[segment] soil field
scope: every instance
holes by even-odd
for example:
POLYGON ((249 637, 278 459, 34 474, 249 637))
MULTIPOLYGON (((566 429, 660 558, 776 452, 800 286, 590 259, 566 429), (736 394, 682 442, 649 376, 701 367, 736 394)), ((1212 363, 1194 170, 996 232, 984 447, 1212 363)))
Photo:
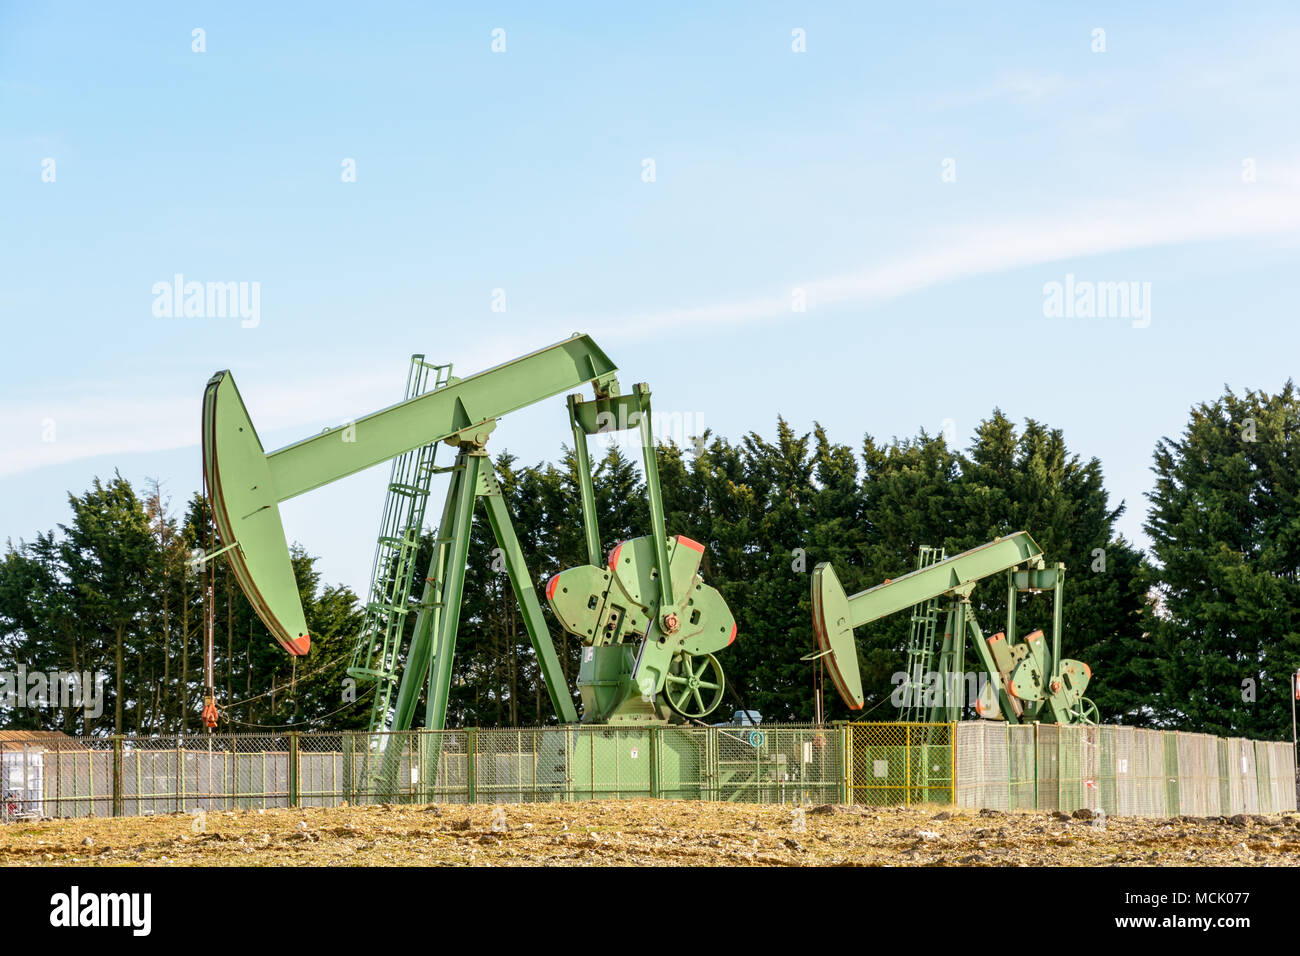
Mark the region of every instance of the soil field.
POLYGON ((396 806, 288 809, 0 824, 0 865, 184 866, 265 865, 643 866, 1044 865, 1300 866, 1300 814, 1160 819, 1126 818, 1082 819, 1039 811, 1003 812, 937 808, 807 807, 636 800, 561 804, 396 806))

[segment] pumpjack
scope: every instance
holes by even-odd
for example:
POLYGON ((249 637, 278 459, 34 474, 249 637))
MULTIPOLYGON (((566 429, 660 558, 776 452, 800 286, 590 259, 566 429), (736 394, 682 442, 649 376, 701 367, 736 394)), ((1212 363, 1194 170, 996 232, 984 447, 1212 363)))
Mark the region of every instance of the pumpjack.
POLYGON ((311 642, 279 511, 279 503, 388 460, 393 462, 365 620, 347 673, 377 686, 370 724, 372 731, 410 729, 420 695, 425 695, 425 728, 445 727, 473 513, 482 498, 552 704, 562 724, 580 722, 528 566, 485 447, 499 417, 588 383, 594 398, 570 393, 567 402, 577 461, 587 564, 562 570, 546 584, 546 597, 559 623, 584 644, 578 680, 583 722, 645 724, 694 721, 717 709, 726 681, 715 654, 736 639, 736 622, 723 597, 699 575, 703 546, 682 536, 667 536, 652 430, 650 390, 644 383, 621 395, 613 362, 587 335, 578 335, 462 380, 416 355, 402 402, 266 454, 229 370, 216 373, 207 383, 203 408, 203 461, 205 485, 222 547, 235 578, 273 637, 291 656, 307 655, 311 642), (602 560, 588 445, 589 435, 636 428, 640 434, 651 527, 646 535, 621 542, 602 560), (433 554, 419 600, 410 597, 430 478, 442 472, 451 474, 433 554), (433 459, 440 442, 457 449, 454 465, 439 468, 433 459), (403 655, 404 621, 415 612, 411 637, 403 655))
MULTIPOLYGON (((974 707, 980 717, 1017 723, 1040 721, 1067 724, 1097 724, 1097 707, 1083 695, 1092 676, 1088 664, 1062 657, 1064 564, 1048 565, 1039 545, 1023 530, 951 557, 924 548, 916 571, 848 596, 829 562, 816 565, 812 577, 813 628, 818 647, 834 685, 850 709, 862 709, 864 701, 854 630, 911 607, 913 628, 908 657, 908 690, 916 690, 924 672, 935 673, 939 687, 945 691, 964 679, 967 637, 989 682, 974 707), (976 621, 969 598, 978 582, 1002 574, 1006 575, 1007 619, 1005 631, 986 637, 976 621), (1052 594, 1053 621, 1050 645, 1040 629, 1015 640, 1018 594, 1052 594), (939 603, 948 604, 937 661, 932 650, 939 603)), ((928 708, 930 721, 961 720, 962 703, 948 692, 928 708)))

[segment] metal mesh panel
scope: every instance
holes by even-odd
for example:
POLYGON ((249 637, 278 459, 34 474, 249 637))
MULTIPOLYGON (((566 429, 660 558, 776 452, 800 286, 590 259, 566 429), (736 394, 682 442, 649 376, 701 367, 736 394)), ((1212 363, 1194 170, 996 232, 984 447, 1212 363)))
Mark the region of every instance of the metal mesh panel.
MULTIPOLYGON (((1080 766, 1080 780, 1078 794, 1081 806, 1097 811, 1102 809, 1103 765, 1101 739, 1101 728, 1097 726, 1082 726, 1077 728, 1080 766)), ((1104 774, 1107 779, 1112 779, 1112 773, 1108 771, 1104 774)))
MULTIPOLYGON (((954 778, 955 756, 952 724, 914 724, 909 726, 908 742, 913 752, 909 765, 909 801, 913 803, 933 803, 950 804, 954 802, 954 790, 956 782, 954 778)), ((1005 763, 1005 736, 996 725, 990 725, 991 741, 986 748, 991 765, 998 766, 1000 758, 1005 763)))
POLYGON ((1088 779, 1085 766, 1085 748, 1081 740, 1080 732, 1083 728, 1071 726, 1062 726, 1057 729, 1057 753, 1058 757, 1057 776, 1058 809, 1067 812, 1071 812, 1087 804, 1083 790, 1088 779))
POLYGON ((1289 807, 1285 792, 1286 775, 1285 764, 1286 760, 1283 748, 1273 741, 1265 744, 1270 753, 1270 779, 1272 787, 1273 812, 1279 812, 1289 807))
POLYGON ((1227 746, 1227 740, 1223 740, 1218 737, 1210 737, 1214 746, 1214 776, 1218 780, 1219 804, 1218 812, 1224 814, 1238 813, 1239 810, 1232 809, 1232 767, 1227 746))
POLYGON ((1146 762, 1149 774, 1149 789, 1147 795, 1150 805, 1147 814, 1153 816, 1164 816, 1169 814, 1169 792, 1167 766, 1167 751, 1164 731, 1148 730, 1143 732, 1146 750, 1146 762))
POLYGON ((1258 796, 1253 755, 1253 747, 1248 748, 1248 741, 1238 738, 1230 741, 1232 766, 1232 772, 1236 783, 1238 806, 1238 812, 1253 812, 1258 810, 1258 796))
POLYGON ((406 780, 412 780, 412 798, 417 802, 435 802, 464 803, 473 802, 474 773, 477 750, 476 730, 445 730, 405 733, 409 758, 414 767, 414 779, 408 768, 406 780))
MULTIPOLYGON (((707 799, 711 793, 711 778, 708 772, 715 749, 714 743, 715 735, 692 728, 666 727, 660 731, 658 748, 654 755, 656 762, 654 783, 657 796, 670 799, 707 799)), ((747 739, 758 732, 757 728, 737 728, 725 732, 743 734, 747 739)), ((842 750, 839 733, 834 733, 827 744, 838 753, 842 750)), ((755 742, 765 738, 754 738, 755 742)))
POLYGON ((1175 733, 1166 736, 1166 744, 1172 743, 1176 751, 1177 761, 1175 773, 1178 779, 1178 813, 1203 816, 1208 814, 1207 772, 1203 747, 1200 735, 1175 733))
POLYGON ((184 798, 184 809, 191 812, 199 810, 212 811, 233 809, 234 778, 232 750, 228 740, 214 738, 204 741, 196 741, 184 752, 186 792, 184 798))
POLYGON ((1247 812, 1256 813, 1260 812, 1258 769, 1258 760, 1253 741, 1246 739, 1242 739, 1239 744, 1240 753, 1242 758, 1243 792, 1245 800, 1245 808, 1247 812))
POLYGON ((1057 782, 1058 794, 1058 809, 1069 812, 1082 808, 1097 810, 1101 808, 1099 776, 1100 760, 1099 727, 1091 726, 1062 726, 1057 729, 1058 751, 1057 782))
MULTIPOLYGON (((1153 799, 1150 792, 1152 786, 1149 769, 1147 730, 1129 727, 1127 731, 1130 744, 1130 761, 1129 765, 1131 800, 1129 814, 1136 816, 1143 816, 1153 814, 1153 799)), ((1161 794, 1164 789, 1161 783, 1161 794)))
POLYGON ((1282 771, 1279 751, 1273 742, 1263 742, 1259 745, 1266 751, 1268 760, 1269 788, 1269 794, 1270 812, 1278 812, 1281 808, 1282 802, 1280 790, 1282 771))
POLYGON ((0 754, 0 818, 6 821, 38 818, 43 815, 45 800, 45 762, 40 748, 23 746, 0 754))
POLYGON ((1240 750, 1236 739, 1221 740, 1221 769, 1227 784, 1228 802, 1224 810, 1225 814, 1232 815, 1245 812, 1245 798, 1240 750))
POLYGON ((1041 725, 1037 728, 1036 743, 1038 794, 1038 808, 1048 810, 1056 810, 1060 808, 1059 781, 1059 733, 1061 729, 1057 726, 1041 725))
POLYGON ((1289 742, 1278 742, 1272 745, 1277 749, 1278 757, 1277 771, 1279 784, 1278 811, 1293 811, 1297 809, 1296 764, 1295 746, 1289 742))
POLYGON ((1254 741, 1253 746, 1256 764, 1256 773, 1259 807, 1259 813, 1271 813, 1274 809, 1274 796, 1271 784, 1272 776, 1272 771, 1269 748, 1264 742, 1254 741))
POLYGON ((0 779, 0 793, 9 797, 0 808, 0 820, 8 813, 19 818, 105 816, 112 815, 113 767, 111 745, 106 741, 77 741, 50 747, 46 745, 25 747, 17 755, 11 752, 0 754, 0 778, 5 776, 6 766, 9 772, 7 780, 0 779))
POLYGON ((1273 793, 1273 804, 1274 812, 1281 812, 1295 809, 1294 762, 1292 745, 1285 742, 1271 742, 1266 745, 1270 752, 1270 770, 1273 793))
POLYGON ((1238 738, 1233 741, 1236 751, 1234 770, 1240 777, 1242 800, 1242 813, 1259 813, 1259 796, 1256 758, 1253 741, 1238 738))
POLYGON ((1116 726, 1103 725, 1098 728, 1098 742, 1099 757, 1097 771, 1097 783, 1100 808, 1106 813, 1114 816, 1117 812, 1116 772, 1116 726))
POLYGON ((956 776, 955 803, 963 807, 978 807, 991 797, 986 791, 990 776, 987 766, 987 740, 983 722, 959 722, 954 729, 956 760, 956 776))
MULTIPOLYGON (((539 802, 569 799, 573 772, 580 747, 575 747, 578 731, 540 728, 473 730, 474 755, 472 780, 476 802, 504 803, 539 802)), ((592 781, 606 781, 602 774, 608 767, 610 796, 648 795, 648 770, 645 775, 646 786, 639 789, 629 784, 627 763, 634 760, 633 769, 645 768, 650 764, 648 730, 637 729, 633 731, 609 731, 604 741, 586 752, 582 770, 590 772, 592 781), (625 755, 619 743, 625 737, 628 741, 625 755), (624 785, 628 786, 628 793, 621 792, 624 785)), ((600 796, 604 785, 593 785, 571 798, 588 799, 600 796)), ((471 782, 467 776, 465 782, 467 789, 471 782)))
POLYGON ((599 727, 575 729, 569 732, 569 769, 572 799, 610 799, 651 796, 651 733, 649 728, 626 728, 599 727))
POLYGON ((980 720, 957 723, 956 728, 956 771, 957 775, 956 802, 959 806, 1008 809, 1010 805, 1009 784, 1010 778, 1007 724, 980 720))
POLYGON ((1035 809, 1038 804, 1038 793, 1036 727, 1013 725, 1007 727, 1009 787, 1009 809, 1035 809))
POLYGON ((299 805, 323 807, 336 806, 348 800, 346 764, 344 748, 344 734, 319 734, 304 736, 298 742, 296 791, 299 805))
POLYGON ((467 802, 472 782, 470 747, 475 731, 404 731, 343 734, 337 768, 324 759, 334 738, 320 741, 323 745, 317 750, 317 740, 305 741, 299 747, 300 767, 305 760, 311 775, 299 771, 299 797, 318 805, 335 805, 341 800, 353 804, 409 802, 467 802))
POLYGON ((1169 732, 1159 735, 1162 743, 1165 787, 1165 803, 1164 814, 1173 815, 1179 813, 1180 794, 1178 760, 1177 732, 1169 732))
POLYGON ((956 798, 953 773, 955 756, 961 747, 954 748, 954 724, 896 723, 881 722, 849 724, 850 774, 848 784, 850 802, 874 805, 894 805, 920 803, 952 804, 956 798))
POLYGON ((180 785, 178 766, 178 750, 137 749, 134 742, 124 742, 121 757, 121 786, 122 812, 126 815, 155 815, 175 812, 179 809, 177 795, 180 785))
POLYGON ((1134 815, 1145 816, 1164 816, 1166 809, 1166 796, 1163 735, 1158 731, 1134 728, 1134 815))
MULTIPOLYGON (((773 803, 831 803, 840 801, 843 781, 842 754, 838 735, 824 730, 805 728, 761 727, 755 728, 710 728, 716 760, 709 772, 711 784, 707 789, 707 797, 716 800, 773 803)), ((929 749, 919 740, 914 760, 923 760, 930 749, 942 749, 947 760, 951 758, 945 742, 929 749)), ((944 780, 949 779, 949 773, 944 770, 944 780)), ((921 778, 914 769, 914 779, 921 778)))
POLYGON ((1222 793, 1223 788, 1219 760, 1218 739, 1212 735, 1198 733, 1204 769, 1205 815, 1219 815, 1223 812, 1222 793))
POLYGON ((1138 814, 1138 777, 1137 772, 1138 762, 1136 758, 1137 738, 1135 728, 1123 726, 1114 727, 1114 777, 1115 799, 1113 812, 1117 815, 1130 816, 1138 814))

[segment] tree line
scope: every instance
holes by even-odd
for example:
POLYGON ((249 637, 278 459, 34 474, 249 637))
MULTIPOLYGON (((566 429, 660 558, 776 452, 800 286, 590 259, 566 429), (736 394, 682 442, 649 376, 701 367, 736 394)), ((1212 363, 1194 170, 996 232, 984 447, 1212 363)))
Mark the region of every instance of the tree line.
MULTIPOLYGON (((734 694, 712 720, 744 705, 771 720, 810 721, 814 715, 809 577, 815 562, 831 561, 850 593, 913 569, 920 545, 942 546, 950 555, 1020 529, 1030 531, 1049 559, 1066 563, 1063 650, 1092 666, 1091 696, 1105 721, 1275 738, 1289 734, 1289 677, 1300 663, 1300 402, 1290 381, 1277 394, 1231 392, 1193 408, 1184 433, 1156 444, 1144 527, 1152 543, 1146 554, 1115 530, 1126 504, 1109 501, 1099 460, 1071 453, 1061 431, 1030 419, 1019 426, 997 409, 981 422, 965 450, 926 432, 887 443, 866 435, 856 447, 833 441, 821 426, 802 434, 780 419, 771 439, 752 432, 735 442, 707 432, 687 447, 665 442, 657 450, 669 534, 684 534, 706 545, 702 574, 723 593, 738 621, 738 639, 720 657, 734 694)), ((191 555, 214 547, 206 501, 196 493, 176 508, 155 480, 140 489, 118 474, 69 497, 71 520, 28 541, 9 542, 0 564, 0 675, 25 671, 105 672, 102 712, 8 706, 0 685, 0 724, 85 734, 198 732, 203 692, 204 577, 191 555)), ((223 730, 249 732, 365 727, 369 709, 365 683, 354 691, 345 673, 365 605, 349 588, 322 583, 315 558, 296 545, 291 554, 313 643, 307 658, 290 659, 269 636, 221 559, 211 562, 215 676, 223 730)), ((533 652, 487 522, 474 522, 448 720, 450 726, 528 725, 555 721, 533 652)), ((536 582, 585 559, 575 455, 565 448, 558 461, 527 465, 502 452, 494 465, 536 582)), ((901 613, 858 630, 859 656, 868 701, 861 712, 849 712, 826 683, 826 719, 894 719, 892 677, 903 669, 909 616, 901 613)), ((594 480, 603 547, 647 531, 649 519, 637 455, 612 445, 596 460, 594 480)), ((998 578, 977 587, 971 601, 986 634, 1001 629, 1006 589, 998 578)), ((578 671, 580 643, 551 621, 552 635, 571 690, 578 671)), ((1020 631, 1050 627, 1049 600, 1019 600, 1020 631)), ((433 551, 432 530, 422 540, 419 568, 433 551)))

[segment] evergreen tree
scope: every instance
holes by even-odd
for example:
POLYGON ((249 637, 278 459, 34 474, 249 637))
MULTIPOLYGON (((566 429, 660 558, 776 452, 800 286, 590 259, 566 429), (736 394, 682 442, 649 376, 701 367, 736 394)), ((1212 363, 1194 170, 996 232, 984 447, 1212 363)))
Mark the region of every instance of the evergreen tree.
MULTIPOLYGON (((980 425, 968 457, 963 460, 960 493, 966 525, 961 543, 967 548, 1017 530, 1027 530, 1042 548, 1049 563, 1066 565, 1062 655, 1089 663, 1095 676, 1087 691, 1105 722, 1148 723, 1152 715, 1144 705, 1155 688, 1155 648, 1141 631, 1147 581, 1141 554, 1114 529, 1126 506, 1111 506, 1104 487, 1101 463, 1095 458, 1084 461, 1068 452, 1062 433, 1030 419, 1018 438, 1012 423, 997 409, 991 418, 980 425)), ((1034 628, 1051 634, 1051 601, 1022 595, 1017 605, 1018 638, 1034 628)), ((1002 629, 1006 591, 999 580, 979 589, 986 633, 1002 629)))
MULTIPOLYGON (((64 537, 59 551, 70 588, 73 620, 88 645, 84 648, 85 667, 111 673, 112 730, 120 735, 129 728, 141 731, 145 704, 140 700, 144 687, 128 681, 127 666, 135 657, 137 682, 142 675, 145 646, 142 625, 150 608, 151 580, 159 565, 144 505, 129 483, 118 474, 106 484, 96 477, 91 489, 79 496, 68 496, 73 515, 72 525, 59 525, 64 537)), ((102 719, 91 724, 91 731, 100 728, 102 719)))
POLYGON ((1215 401, 1196 405, 1180 439, 1162 438, 1154 454, 1155 485, 1145 526, 1158 567, 1158 602, 1149 616, 1160 654, 1160 717, 1181 729, 1272 738, 1290 734, 1290 678, 1300 663, 1300 474, 1300 398, 1290 380, 1277 395, 1251 390, 1240 396, 1228 389, 1215 401))

